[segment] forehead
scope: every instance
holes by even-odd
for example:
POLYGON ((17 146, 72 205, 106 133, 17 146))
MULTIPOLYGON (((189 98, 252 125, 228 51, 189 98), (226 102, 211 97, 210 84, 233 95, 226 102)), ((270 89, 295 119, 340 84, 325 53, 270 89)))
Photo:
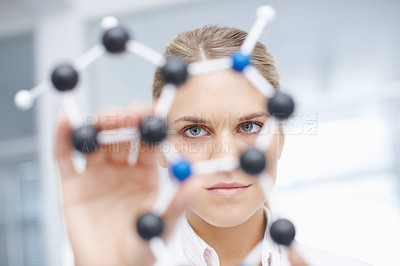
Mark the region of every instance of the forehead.
POLYGON ((243 75, 232 70, 222 70, 206 74, 190 77, 186 83, 177 90, 176 96, 169 115, 171 119, 183 113, 188 113, 201 116, 208 116, 228 113, 233 116, 238 115, 242 115, 251 112, 266 111, 266 100, 264 96, 254 88, 251 84, 243 75))

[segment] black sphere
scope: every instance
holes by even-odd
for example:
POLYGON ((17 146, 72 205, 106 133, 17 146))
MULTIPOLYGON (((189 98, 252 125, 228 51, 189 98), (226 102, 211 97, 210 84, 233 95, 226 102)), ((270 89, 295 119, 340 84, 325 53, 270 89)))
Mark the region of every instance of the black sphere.
POLYGON ((170 83, 176 85, 174 86, 179 86, 183 84, 187 79, 188 78, 188 74, 187 65, 185 61, 179 57, 175 56, 174 56, 167 58, 166 63, 161 69, 162 74, 164 79, 166 83, 170 83))
POLYGON ((295 237, 295 228, 293 224, 293 223, 286 219, 278 219, 271 225, 270 232, 272 239, 278 244, 288 246, 291 244, 295 237))
POLYGON ((240 165, 244 172, 245 172, 252 175, 257 175, 261 173, 265 167, 266 163, 266 158, 263 152, 258 149, 254 148, 250 148, 241 155, 240 160, 240 165))
POLYGON ((140 128, 140 129, 142 140, 148 144, 155 144, 159 143, 165 139, 167 131, 167 126, 165 122, 162 118, 155 116, 149 116, 141 123, 140 128))
POLYGON ((126 43, 129 41, 130 37, 128 33, 124 28, 120 27, 114 27, 105 31, 103 35, 102 42, 106 50, 111 53, 120 53, 125 51, 126 49, 126 43))
POLYGON ((148 241, 154 237, 158 237, 162 235, 164 228, 164 224, 161 218, 158 216, 152 213, 147 213, 143 215, 138 219, 136 226, 137 231, 141 238, 147 241, 148 241))
POLYGON ((55 68, 52 74, 51 79, 53 85, 57 90, 62 91, 67 91, 71 90, 77 85, 79 76, 78 75, 77 71, 74 69, 72 65, 67 64, 63 64, 55 68))
POLYGON ((268 100, 268 110, 270 114, 281 120, 286 119, 293 113, 295 104, 294 103, 293 99, 288 95, 284 93, 278 92, 268 100))
POLYGON ((72 136, 72 143, 75 149, 81 152, 86 154, 91 153, 95 151, 98 145, 97 136, 98 130, 92 125, 84 125, 74 130, 72 136))

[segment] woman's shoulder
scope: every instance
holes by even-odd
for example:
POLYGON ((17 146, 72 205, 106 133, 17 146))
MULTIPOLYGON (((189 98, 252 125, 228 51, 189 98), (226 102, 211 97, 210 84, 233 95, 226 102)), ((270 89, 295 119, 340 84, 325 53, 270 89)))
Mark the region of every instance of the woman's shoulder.
POLYGON ((372 265, 361 260, 349 257, 332 252, 326 251, 321 250, 313 248, 301 243, 296 243, 295 247, 298 251, 311 266, 339 266, 337 265, 344 266, 370 266, 372 265))

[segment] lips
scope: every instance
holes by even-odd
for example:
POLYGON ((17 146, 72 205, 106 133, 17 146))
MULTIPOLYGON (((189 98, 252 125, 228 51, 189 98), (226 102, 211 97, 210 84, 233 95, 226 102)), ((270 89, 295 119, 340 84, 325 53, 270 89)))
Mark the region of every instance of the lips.
POLYGON ((242 188, 251 186, 249 185, 245 185, 240 183, 234 182, 236 183, 219 183, 210 187, 205 188, 208 190, 219 189, 227 189, 242 188))
POLYGON ((251 184, 247 185, 235 182, 236 183, 219 183, 205 189, 215 196, 224 197, 233 197, 238 196, 244 193, 251 184))

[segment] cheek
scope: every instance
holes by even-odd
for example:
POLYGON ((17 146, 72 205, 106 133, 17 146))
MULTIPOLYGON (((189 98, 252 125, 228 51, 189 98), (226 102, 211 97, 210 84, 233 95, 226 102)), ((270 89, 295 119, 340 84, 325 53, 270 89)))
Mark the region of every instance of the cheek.
POLYGON ((266 152, 265 151, 267 163, 265 171, 275 180, 276 178, 276 173, 278 157, 279 145, 278 139, 279 137, 277 134, 271 142, 266 152))

